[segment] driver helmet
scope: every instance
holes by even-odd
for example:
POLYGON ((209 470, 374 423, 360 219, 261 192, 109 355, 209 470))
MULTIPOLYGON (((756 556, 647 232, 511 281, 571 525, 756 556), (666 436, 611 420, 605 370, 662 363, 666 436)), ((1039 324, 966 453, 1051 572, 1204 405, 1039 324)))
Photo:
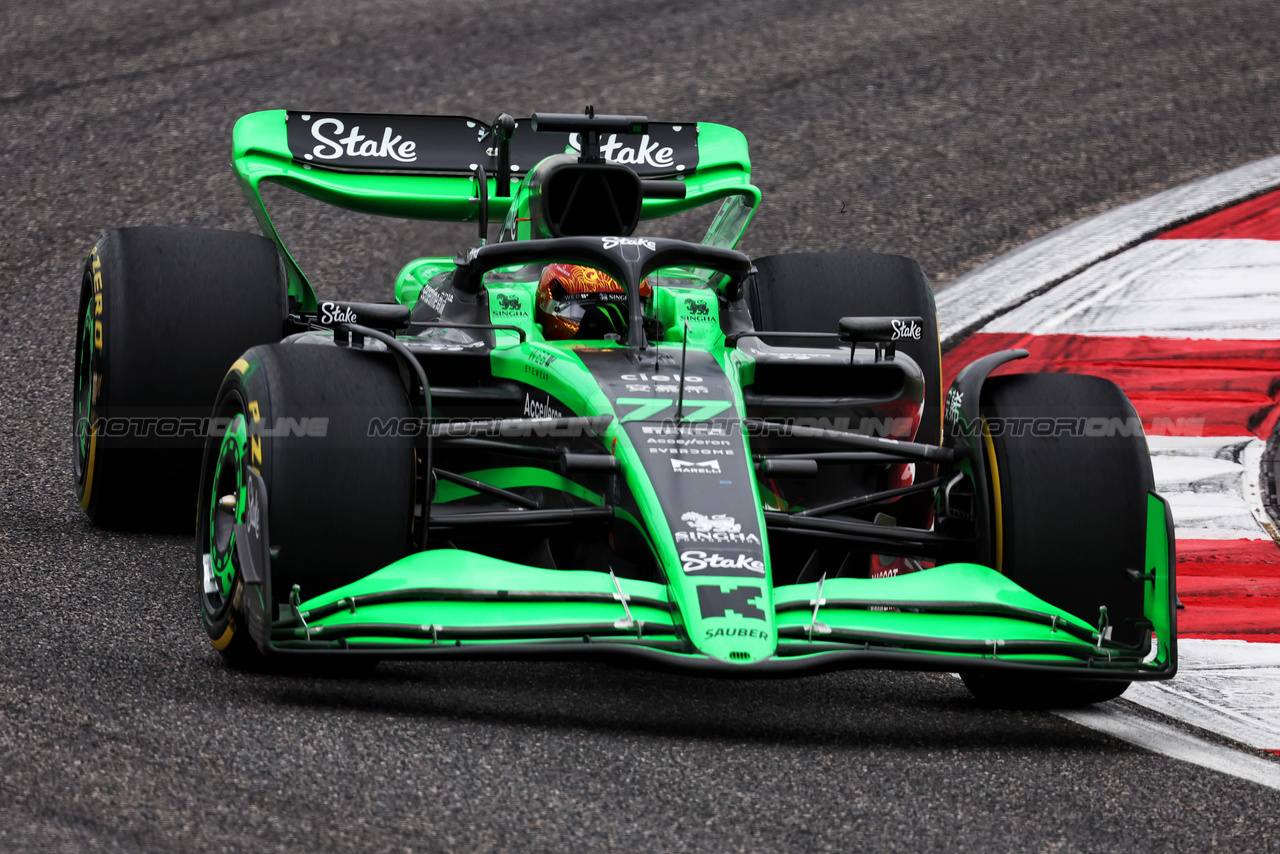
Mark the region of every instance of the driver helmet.
MULTIPOLYGON (((548 340, 565 340, 577 337, 581 331, 585 337, 597 338, 612 334, 625 338, 629 324, 625 289, 609 275, 592 267, 554 262, 544 269, 539 281, 536 298, 536 317, 542 327, 544 335, 548 340)), ((641 299, 650 299, 652 291, 647 279, 640 284, 641 299)))

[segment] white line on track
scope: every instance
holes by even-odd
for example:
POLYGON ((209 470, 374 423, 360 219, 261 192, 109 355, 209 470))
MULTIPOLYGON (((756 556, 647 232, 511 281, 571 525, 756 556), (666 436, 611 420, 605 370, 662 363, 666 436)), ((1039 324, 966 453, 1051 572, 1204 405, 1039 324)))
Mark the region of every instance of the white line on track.
POLYGON ((1123 699, 1258 749, 1271 750, 1280 749, 1280 716, 1277 712, 1277 699, 1280 695, 1280 644, 1250 643, 1243 641, 1181 639, 1179 643, 1179 674, 1170 682, 1132 684, 1123 699))
POLYGON ((1250 475, 1257 484, 1261 457, 1265 444, 1253 436, 1222 437, 1147 436, 1157 489, 1170 502, 1178 539, 1264 539, 1267 535, 1259 524, 1258 510, 1266 517, 1257 488, 1256 510, 1247 493, 1250 475))
POLYGON ((1174 758, 1275 789, 1280 791, 1280 763, 1258 757, 1197 737, 1167 724, 1149 719, 1115 702, 1085 709, 1061 710, 1053 712, 1061 717, 1143 748, 1174 758))
POLYGON ((1093 265, 1174 226, 1280 185, 1280 157, 1271 157, 1176 188, 1062 228, 978 268, 939 290, 936 296, 942 340, 949 346, 987 321, 1093 265))
POLYGON ((1102 262, 982 327, 984 332, 1016 332, 1036 334, 1080 334, 1116 336, 1155 336, 1167 338, 1275 340, 1280 337, 1280 241, 1245 239, 1153 240, 1102 262))

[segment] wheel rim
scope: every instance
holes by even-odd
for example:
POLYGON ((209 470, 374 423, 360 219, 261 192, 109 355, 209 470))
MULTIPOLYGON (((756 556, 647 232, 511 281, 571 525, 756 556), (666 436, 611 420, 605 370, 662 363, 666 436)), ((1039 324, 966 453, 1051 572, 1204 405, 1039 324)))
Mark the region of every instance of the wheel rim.
POLYGON ((78 483, 83 483, 88 466, 94 393, 96 358, 93 343, 93 303, 88 301, 82 321, 75 373, 74 413, 75 423, 75 471, 78 483))
POLYGON ((238 565, 235 555, 235 540, 234 525, 244 521, 247 501, 245 466, 247 442, 247 426, 243 413, 238 412, 231 418, 221 441, 208 496, 208 517, 206 521, 206 540, 203 544, 203 570, 202 589, 207 612, 216 616, 226 609, 232 600, 238 575, 238 565))

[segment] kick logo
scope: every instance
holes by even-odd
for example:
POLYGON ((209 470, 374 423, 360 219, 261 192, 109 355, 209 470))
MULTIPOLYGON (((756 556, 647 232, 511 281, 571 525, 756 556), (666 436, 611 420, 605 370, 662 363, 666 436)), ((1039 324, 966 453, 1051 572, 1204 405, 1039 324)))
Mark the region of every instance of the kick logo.
POLYGON ((757 587, 738 587, 725 591, 718 585, 701 585, 697 587, 701 618, 710 618, 729 617, 731 612, 747 619, 766 620, 765 612, 751 602, 761 596, 761 589, 757 587))

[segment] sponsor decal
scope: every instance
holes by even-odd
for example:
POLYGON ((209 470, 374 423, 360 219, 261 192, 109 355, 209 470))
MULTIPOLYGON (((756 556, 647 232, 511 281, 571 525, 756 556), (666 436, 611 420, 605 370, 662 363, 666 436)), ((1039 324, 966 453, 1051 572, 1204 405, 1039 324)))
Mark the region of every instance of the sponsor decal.
POLYGON ((810 351, 812 352, 771 352, 767 354, 768 361, 837 361, 848 362, 847 350, 843 356, 839 353, 833 352, 823 353, 825 352, 810 351))
POLYGON ((711 321, 709 306, 705 301, 694 298, 686 298, 684 301, 686 312, 692 320, 699 321, 711 321))
POLYGON ((748 544, 760 545, 760 538, 754 533, 743 534, 741 524, 737 523, 734 517, 726 514, 707 516, 690 510, 680 517, 692 531, 675 531, 675 538, 678 543, 700 542, 719 543, 748 544))
MULTIPOLYGON (((471 175, 479 164, 495 170, 499 149, 490 126, 468 117, 343 113, 335 112, 315 113, 289 110, 286 117, 289 152, 306 167, 364 168, 471 175)), ((601 142, 601 154, 608 162, 626 165, 643 177, 671 176, 696 170, 698 163, 697 127, 651 121, 646 134, 605 134, 601 142)), ((549 155, 562 154, 568 145, 579 146, 577 135, 537 133, 527 119, 517 119, 510 147, 512 173, 521 173, 549 155)))
MULTIPOLYGON (((606 162, 631 165, 642 165, 658 168, 670 168, 674 163, 674 152, 671 147, 663 146, 657 141, 651 142, 648 134, 642 135, 636 145, 632 146, 618 140, 618 134, 608 134, 607 139, 602 137, 600 141, 600 153, 606 162)), ((576 151, 581 152, 580 134, 570 134, 569 145, 576 151)))
POLYGON ((531 417, 531 419, 561 419, 565 415, 550 403, 550 398, 545 401, 537 401, 525 393, 525 415, 531 417))
POLYGON ((721 468, 718 460, 690 461, 672 457, 670 461, 674 472, 680 473, 721 474, 721 468))
POLYGON ((491 292, 496 305, 491 304, 490 311, 491 316, 495 318, 518 318, 524 314, 524 303, 521 295, 496 292, 491 292))
POLYGON ((891 321, 893 333, 892 340, 899 340, 904 338, 920 340, 922 332, 922 328, 920 324, 913 320, 906 321, 897 319, 891 321))
POLYGON ((320 303, 318 321, 324 325, 331 325, 341 323, 359 323, 358 316, 352 308, 343 306, 337 303, 325 301, 320 303))
POLYGON ((528 361, 545 368, 549 368, 557 359, 556 355, 540 350, 533 350, 528 353, 528 361))
POLYGON ((718 585, 699 585, 697 589, 701 616, 705 619, 729 616, 731 611, 747 619, 766 620, 765 612, 751 601, 761 596, 761 587, 739 586, 726 591, 718 585))
POLYGON ((446 351, 450 352, 461 351, 467 349, 472 349, 485 348, 484 341, 474 341, 463 343, 443 342, 427 340, 414 343, 414 350, 423 349, 434 351, 446 351))
MULTIPOLYGON (((665 384, 627 383, 625 387, 629 393, 679 393, 680 388, 679 384, 665 384)), ((686 394, 705 394, 709 393, 708 387, 701 385, 685 385, 684 390, 686 394)))
MULTIPOLYGON (((101 319, 103 312, 103 278, 101 270, 102 266, 98 251, 96 243, 92 250, 93 312, 94 319, 93 330, 93 353, 100 353, 103 348, 103 325, 101 319)), ((95 370, 92 402, 96 403, 100 386, 101 377, 99 372, 95 370)))
POLYGON ((620 246, 636 246, 643 247, 651 251, 657 247, 654 241, 643 238, 620 237, 612 236, 603 236, 602 239, 603 248, 607 250, 616 248, 620 246))
POLYGON ((417 161, 416 142, 406 141, 389 126, 383 128, 380 140, 362 135, 358 125, 353 126, 347 136, 341 136, 346 130, 343 121, 332 116, 315 120, 311 127, 311 136, 320 143, 305 155, 305 159, 336 160, 343 157, 371 157, 403 163, 411 163, 417 161))
POLYGON ((689 574, 714 574, 718 571, 727 571, 726 574, 738 574, 742 570, 764 576, 764 564, 762 560, 743 553, 730 556, 724 556, 718 553, 708 553, 704 551, 685 551, 680 554, 683 570, 689 574))
POLYGON ((523 367, 524 373, 543 382, 549 381, 551 375, 547 369, 556 361, 556 355, 539 351, 533 351, 528 354, 528 360, 523 367))
MULTIPOLYGON (((670 382, 679 383, 681 376, 678 371, 666 374, 657 374, 651 375, 644 373, 630 373, 621 375, 620 379, 626 382, 670 382)), ((705 383, 704 377, 689 375, 684 377, 685 383, 705 383)))
MULTIPOLYGON (((642 398, 620 397, 614 402, 621 406, 631 406, 636 407, 621 417, 623 423, 648 420, 661 420, 661 414, 671 409, 673 415, 677 405, 677 398, 642 398)), ((683 422, 696 422, 709 420, 730 407, 733 402, 725 400, 685 400, 686 407, 683 422)))
POLYGON ((258 536, 260 531, 261 514, 257 488, 251 480, 247 485, 247 498, 245 515, 244 519, 245 523, 254 536, 258 536))
POLYGON ((770 637, 769 632, 763 629, 736 627, 707 629, 704 638, 708 640, 719 637, 730 638, 753 638, 767 641, 770 637))
POLYGON ((429 286, 424 286, 420 294, 419 300, 438 313, 442 313, 445 309, 447 305, 453 301, 453 294, 449 292, 441 292, 429 286))
POLYGON ((741 525, 735 522, 734 517, 723 514, 714 515, 709 517, 693 511, 689 511, 682 515, 681 519, 698 532, 708 532, 715 531, 729 533, 738 533, 741 529, 741 525))
POLYGON ((690 435, 698 437, 709 436, 730 436, 728 424, 721 422, 697 422, 682 424, 677 427, 674 423, 665 423, 657 425, 642 425, 641 430, 644 435, 661 435, 677 437, 676 441, 683 442, 694 442, 690 435))
POLYGON ((963 393, 958 387, 953 385, 948 392, 945 405, 946 416, 950 420, 955 421, 959 418, 963 400, 963 393))
POLYGON ((550 403, 550 398, 545 401, 537 401, 525 393, 525 415, 534 419, 561 419, 565 415, 550 403))
MULTIPOLYGON (((672 436, 668 435, 659 437, 649 436, 646 440, 647 445, 674 445, 680 448, 691 447, 713 446, 730 447, 733 443, 729 438, 705 438, 672 436)), ((699 451, 690 451, 694 454, 699 451)))

